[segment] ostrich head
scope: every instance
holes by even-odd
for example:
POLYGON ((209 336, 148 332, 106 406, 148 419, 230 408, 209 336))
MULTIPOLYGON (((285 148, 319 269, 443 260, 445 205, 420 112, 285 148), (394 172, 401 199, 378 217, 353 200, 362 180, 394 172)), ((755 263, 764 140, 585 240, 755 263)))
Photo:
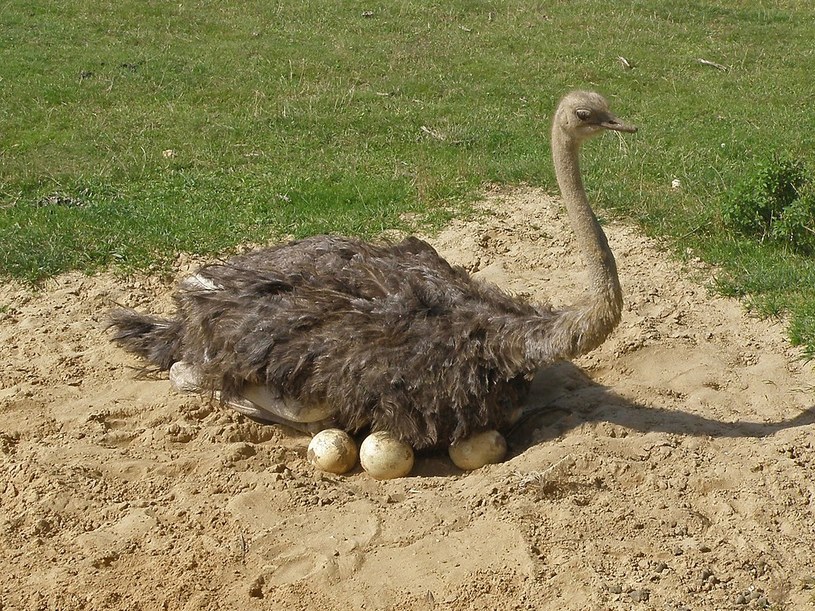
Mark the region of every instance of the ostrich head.
POLYGON ((580 142, 597 135, 605 129, 616 131, 633 133, 637 131, 637 127, 623 122, 610 112, 608 103, 599 93, 583 91, 576 91, 569 94, 562 99, 555 113, 554 124, 555 129, 561 129, 568 138, 580 142))

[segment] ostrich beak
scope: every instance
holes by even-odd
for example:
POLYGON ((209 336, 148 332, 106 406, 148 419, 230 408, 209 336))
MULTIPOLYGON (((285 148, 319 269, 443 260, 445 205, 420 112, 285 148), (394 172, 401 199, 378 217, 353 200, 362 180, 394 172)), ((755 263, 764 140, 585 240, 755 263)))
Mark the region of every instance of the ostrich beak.
POLYGON ((631 124, 625 123, 612 114, 608 114, 605 120, 599 123, 600 126, 607 129, 620 132, 633 133, 637 132, 637 127, 631 124))

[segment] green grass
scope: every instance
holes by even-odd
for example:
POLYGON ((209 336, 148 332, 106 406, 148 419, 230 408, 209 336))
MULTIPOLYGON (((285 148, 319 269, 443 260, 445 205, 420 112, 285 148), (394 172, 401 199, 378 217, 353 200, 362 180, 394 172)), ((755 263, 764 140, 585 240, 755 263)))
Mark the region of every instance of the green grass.
POLYGON ((722 201, 774 154, 812 164, 814 124, 815 10, 809 0, 692 2, 642 0, 629 3, 448 0, 444 2, 378 1, 113 2, 8 0, 0 8, 0 274, 34 281, 70 269, 91 270, 114 263, 126 269, 165 264, 178 252, 224 253, 238 244, 330 231, 372 236, 387 228, 439 223, 463 211, 485 182, 534 184, 556 189, 548 153, 548 124, 556 100, 571 87, 594 88, 606 93, 621 116, 640 125, 641 133, 622 142, 609 136, 586 148, 586 181, 599 208, 637 221, 651 234, 668 237, 681 253, 688 247, 722 268, 718 285, 728 293, 746 296, 761 314, 789 314, 791 338, 815 351, 815 265, 810 257, 735 233, 722 222, 722 201), (698 63, 699 57, 730 67, 726 72, 698 63), (422 126, 444 135, 444 141, 428 135, 422 126), (683 182, 680 190, 669 188, 674 177, 683 182), (624 70, 619 55, 635 66, 624 70))

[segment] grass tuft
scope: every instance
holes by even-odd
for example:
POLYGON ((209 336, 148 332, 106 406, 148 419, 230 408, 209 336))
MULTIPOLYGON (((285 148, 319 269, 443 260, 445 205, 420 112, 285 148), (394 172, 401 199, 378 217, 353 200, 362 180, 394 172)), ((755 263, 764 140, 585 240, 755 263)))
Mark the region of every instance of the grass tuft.
POLYGON ((801 160, 781 159, 776 156, 770 160, 759 165, 731 191, 726 193, 722 207, 722 218, 725 226, 746 236, 754 237, 761 241, 771 239, 803 254, 810 254, 815 246, 815 176, 801 160))

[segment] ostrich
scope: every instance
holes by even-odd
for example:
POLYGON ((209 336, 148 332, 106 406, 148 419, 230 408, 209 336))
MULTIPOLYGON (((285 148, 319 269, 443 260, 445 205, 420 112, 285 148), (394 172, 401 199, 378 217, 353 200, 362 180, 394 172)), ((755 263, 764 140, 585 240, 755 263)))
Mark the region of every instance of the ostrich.
POLYGON ((557 182, 590 279, 584 295, 573 305, 558 310, 508 295, 496 286, 470 277, 463 269, 450 265, 427 243, 412 236, 396 244, 370 244, 346 237, 318 236, 237 256, 226 262, 207 265, 180 283, 174 295, 178 313, 170 320, 121 309, 111 313, 112 340, 165 370, 180 361, 195 367, 202 388, 220 392, 221 399, 250 415, 312 431, 334 425, 352 433, 366 428, 389 433, 419 450, 455 443, 483 430, 504 428, 517 418, 535 372, 542 366, 581 355, 600 345, 620 321, 622 298, 615 260, 586 197, 579 167, 579 145, 604 131, 635 132, 637 128, 615 118, 601 94, 576 90, 562 99, 554 115, 551 144, 557 182))

